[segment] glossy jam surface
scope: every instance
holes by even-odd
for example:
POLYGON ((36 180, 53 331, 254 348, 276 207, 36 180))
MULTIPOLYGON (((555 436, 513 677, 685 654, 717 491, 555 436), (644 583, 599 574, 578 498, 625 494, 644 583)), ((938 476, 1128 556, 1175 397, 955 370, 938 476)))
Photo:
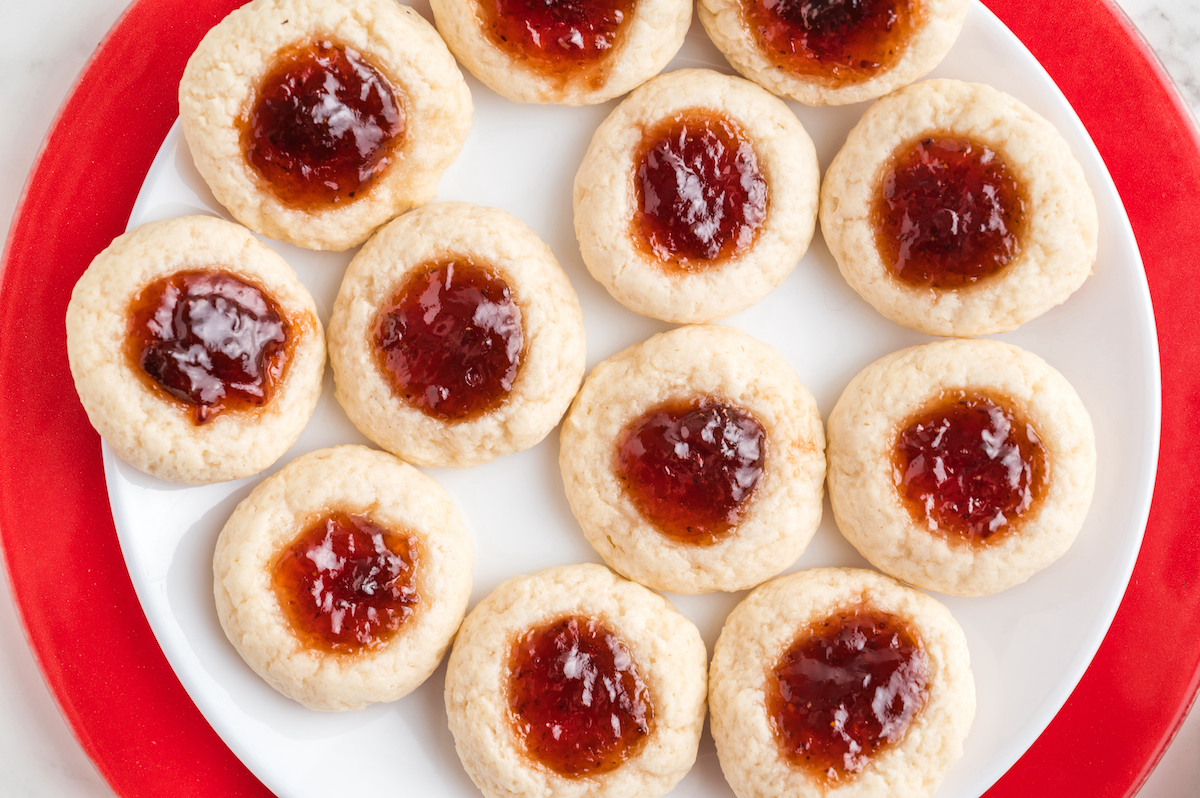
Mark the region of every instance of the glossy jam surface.
POLYGON ((933 530, 943 530, 972 543, 984 543, 1009 531, 1039 500, 1046 490, 1048 474, 1045 451, 1036 429, 1006 401, 978 392, 954 391, 919 413, 900 431, 895 444, 895 483, 915 519, 933 530))
POLYGON ((653 707, 647 687, 625 644, 602 621, 593 618, 570 616, 528 631, 515 641, 510 656, 509 704, 511 720, 529 755, 546 767, 567 777, 594 775, 613 770, 638 751, 653 722, 653 707))
POLYGON ((196 424, 203 424, 226 410, 243 410, 267 404, 283 376, 289 357, 288 342, 292 327, 276 303, 259 288, 224 272, 213 270, 176 272, 145 287, 131 303, 127 345, 130 362, 156 385, 190 409, 196 424))
POLYGON ((346 202, 363 195, 391 162, 405 132, 404 106, 388 80, 357 51, 326 40, 283 52, 259 87, 252 111, 242 127, 242 146, 248 161, 282 202, 296 207, 311 208, 346 202))
POLYGON ((894 275, 903 282, 917 287, 952 288, 969 285, 998 272, 1018 255, 1025 212, 1023 189, 999 156, 985 145, 965 139, 936 137, 923 139, 900 151, 885 175, 874 213, 879 253, 894 275))
POLYGON ((767 708, 773 731, 785 757, 794 765, 804 768, 832 784, 860 771, 880 749, 903 738, 927 698, 928 661, 915 635, 902 620, 880 611, 857 608, 835 613, 799 636, 767 676, 767 708))
POLYGON ((718 260, 736 256, 750 246, 766 216, 768 188, 753 148, 743 130, 734 122, 715 112, 689 110, 668 119, 645 134, 635 176, 636 208, 634 216, 635 238, 660 261, 686 271, 701 270, 718 260))
POLYGON ((427 414, 445 420, 463 420, 499 407, 512 390, 523 356, 524 336, 520 310, 508 285, 496 270, 477 265, 468 258, 438 262, 410 279, 376 318, 375 343, 383 368, 401 397, 427 414))
POLYGON ((696 545, 712 545, 741 521, 744 510, 763 474, 766 452, 766 433, 761 423, 744 410, 713 400, 670 403, 651 410, 624 430, 618 440, 616 472, 638 510, 668 538, 696 545))
POLYGON ((848 85, 868 79, 896 62, 910 41, 922 15, 918 0, 743 0, 746 19, 751 29, 756 32, 768 56, 776 65, 796 74, 825 79, 834 85, 848 85))
POLYGON ((618 43, 622 25, 631 16, 634 0, 482 0, 490 34, 494 42, 517 59, 548 73, 557 74, 596 67, 618 43))
POLYGON ((328 514, 303 532, 277 557, 273 573, 273 585, 278 600, 295 633, 311 648, 328 652, 351 653, 379 648, 415 613, 421 598, 414 582, 419 561, 418 541, 411 536, 383 529, 362 516, 339 512, 328 514))

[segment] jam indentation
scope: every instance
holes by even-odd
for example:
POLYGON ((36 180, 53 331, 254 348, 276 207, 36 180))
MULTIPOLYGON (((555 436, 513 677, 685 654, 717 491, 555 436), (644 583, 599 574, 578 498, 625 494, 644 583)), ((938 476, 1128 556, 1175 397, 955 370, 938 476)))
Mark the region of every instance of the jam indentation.
POLYGON ((294 632, 309 648, 334 653, 350 653, 378 649, 388 642, 417 609, 421 598, 415 583, 419 561, 419 540, 404 532, 384 529, 365 517, 343 512, 328 513, 296 537, 277 557, 272 571, 274 594, 294 632))
POLYGON ((451 421, 466 420, 496 408, 507 398, 516 380, 523 355, 524 337, 521 313, 511 288, 497 270, 479 265, 464 257, 438 262, 412 276, 378 314, 373 338, 383 371, 401 398, 433 417, 451 421))
POLYGON ((1012 402, 979 391, 952 390, 913 416, 898 433, 895 445, 894 480, 901 497, 916 521, 932 530, 945 532, 972 544, 995 542, 1028 515, 1046 492, 1049 474, 1046 453, 1039 434, 1012 402))
POLYGON ((603 622, 595 618, 570 616, 524 632, 514 643, 510 654, 509 701, 510 719, 529 756, 554 772, 570 777, 601 774, 612 770, 637 753, 650 732, 654 711, 648 688, 625 643, 603 622))
POLYGON ((400 93, 362 54, 349 47, 325 40, 282 51, 257 91, 253 106, 242 125, 241 140, 246 159, 280 201, 298 208, 315 208, 350 201, 364 194, 397 156, 405 131, 406 117, 400 93))
POLYGON ((736 257, 751 245, 767 214, 768 188, 749 138, 737 123, 716 112, 692 109, 667 118, 644 134, 640 153, 636 160, 634 238, 663 264, 685 271, 701 270, 720 260, 736 257))
POLYGON ((258 287, 227 273, 214 270, 181 271, 162 278, 143 288, 130 304, 127 349, 130 363, 155 386, 176 399, 191 411, 195 424, 203 424, 226 410, 246 410, 267 404, 284 375, 290 354, 288 344, 293 327, 275 301, 258 287))
POLYGON ((921 4, 916 0, 744 0, 743 8, 747 24, 757 36, 770 60, 783 69, 796 74, 825 80, 833 85, 850 85, 864 81, 895 64, 907 48, 923 18, 921 4))
POLYGON ((955 288, 968 286, 999 272, 1018 256, 1025 215, 1024 189, 997 152, 983 144, 964 138, 932 135, 900 149, 885 172, 873 213, 879 252, 885 264, 900 281, 916 287, 955 288))
POLYGON ((788 761, 833 785, 862 770, 878 751, 902 739, 927 700, 928 662, 916 635, 901 619, 880 611, 859 607, 836 612, 800 634, 767 675, 767 707, 770 724, 783 754, 788 761))
POLYGON ((760 422, 744 409, 712 399, 670 402, 649 411, 623 430, 617 442, 616 472, 637 509, 664 535, 676 541, 696 545, 715 544, 740 522, 763 473, 766 456, 766 431, 760 422))
POLYGON ((595 82, 598 69, 611 51, 618 46, 623 24, 632 15, 634 0, 486 0, 482 4, 488 33, 496 45, 517 59, 544 73, 555 75, 577 73, 589 76, 595 82))

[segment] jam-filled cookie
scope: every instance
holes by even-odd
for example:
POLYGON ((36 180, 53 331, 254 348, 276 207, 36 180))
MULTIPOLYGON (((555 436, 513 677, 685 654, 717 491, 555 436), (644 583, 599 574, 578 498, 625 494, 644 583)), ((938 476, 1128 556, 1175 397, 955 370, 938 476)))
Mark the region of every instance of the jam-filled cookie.
POLYGON ((472 105, 465 81, 437 32, 415 10, 392 0, 256 0, 230 14, 207 34, 189 61, 179 88, 181 125, 198 170, 216 197, 238 220, 257 232, 313 249, 342 250, 361 244, 381 223, 434 197, 441 174, 457 156, 469 131, 472 105))
POLYGON ((562 427, 560 465, 568 501, 588 540, 613 569, 649 587, 681 593, 732 591, 753 587, 790 566, 811 540, 821 517, 825 465, 823 428, 815 401, 779 352, 736 329, 719 326, 692 326, 657 335, 604 361, 591 372, 562 427))
POLYGON ((965 635, 945 606, 921 592, 869 570, 823 568, 782 576, 755 590, 729 616, 715 647, 710 672, 711 726, 721 767, 737 798, 929 798, 958 759, 975 713, 975 690, 965 635))
POLYGON ((961 31, 968 5, 967 0, 778 0, 700 0, 697 12, 709 36, 737 71, 775 93, 814 106, 847 104, 877 98, 923 77, 945 57, 961 31))
POLYGON ((350 264, 338 294, 330 324, 330 357, 336 380, 337 398, 355 425, 380 446, 417 465, 472 466, 537 444, 563 416, 582 379, 585 353, 582 314, 572 286, 548 247, 519 220, 502 211, 455 202, 432 204, 393 221, 368 242, 350 264))
POLYGON ((1008 331, 1065 301, 1091 273, 1097 254, 1098 221, 1095 200, 1066 141, 1049 123, 1015 99, 990 87, 949 80, 934 80, 912 86, 880 100, 867 111, 827 170, 822 188, 820 218, 825 239, 847 282, 882 314, 899 323, 932 335, 973 336, 1008 331))
POLYGON ((1005 343, 988 340, 955 340, 908 348, 875 361, 852 380, 829 417, 829 490, 836 522, 846 538, 877 568, 920 587, 965 596, 992 594, 1022 582, 1066 552, 1082 526, 1093 494, 1096 464, 1094 436, 1089 415, 1071 385, 1040 357, 1005 343))
POLYGON ((314 710, 358 710, 372 703, 398 700, 424 682, 440 662, 464 616, 471 588, 472 550, 469 531, 448 494, 437 483, 391 455, 361 446, 343 446, 305 454, 257 486, 238 506, 218 537, 213 563, 215 604, 224 632, 247 664, 274 689, 314 710))
POLYGON ((150 223, 120 236, 96 257, 74 288, 66 316, 68 360, 81 401, 92 424, 118 456, 140 470, 163 479, 189 483, 209 483, 250 476, 269 466, 292 445, 309 419, 319 397, 325 357, 325 340, 313 300, 286 262, 239 225, 212 217, 195 216, 150 223))
POLYGON ((626 93, 659 73, 680 49, 691 21, 692 7, 690 0, 431 0, 436 25, 454 55, 476 78, 504 97, 517 102, 579 105, 600 103, 626 93))
POLYGON ((462 765, 486 798, 537 796, 544 798, 654 798, 668 792, 694 764, 705 713, 706 649, 697 629, 664 598, 597 565, 559 566, 506 581, 472 611, 460 629, 447 665, 445 699, 449 724, 462 765))
POLYGON ((588 271, 620 302, 638 313, 674 322, 707 322, 730 315, 758 302, 791 272, 811 242, 816 222, 819 170, 813 142, 787 105, 751 82, 702 69, 687 69, 660 76, 640 88, 618 106, 596 132, 574 183, 575 228, 588 271))

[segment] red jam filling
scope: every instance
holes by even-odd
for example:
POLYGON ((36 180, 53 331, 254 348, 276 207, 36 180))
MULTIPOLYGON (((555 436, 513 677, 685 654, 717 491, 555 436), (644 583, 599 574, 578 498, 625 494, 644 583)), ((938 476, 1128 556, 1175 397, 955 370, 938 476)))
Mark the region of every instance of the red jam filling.
POLYGON ((931 136, 899 151, 884 178, 874 214, 880 255, 897 279, 916 287, 953 288, 969 285, 1000 271, 1018 255, 1025 208, 1022 188, 998 155, 987 146, 964 139, 931 136))
POLYGON ((1045 451, 1037 431, 1004 401, 978 393, 957 390, 915 416, 899 434, 895 446, 895 481, 899 491, 916 520, 934 530, 945 530, 969 542, 981 543, 993 540, 1011 528, 1044 494, 1048 476, 1045 451))
POLYGON ((335 511, 304 531, 280 554, 273 569, 273 586, 280 604, 296 635, 311 648, 328 652, 349 653, 380 648, 416 610, 421 598, 415 586, 415 572, 419 563, 417 538, 383 529, 364 517, 335 511))
POLYGON ((292 327, 277 304, 257 287, 222 271, 181 271, 158 280, 144 288, 131 303, 127 343, 130 360, 152 383, 191 409, 195 423, 202 424, 226 410, 243 410, 266 405, 282 378, 289 359, 288 342, 292 327))
POLYGON ((613 770, 636 753, 649 733, 653 715, 653 706, 644 680, 624 643, 605 624, 594 618, 568 617, 528 631, 514 643, 510 656, 509 704, 511 720, 528 754, 546 767, 566 777, 601 774, 613 770))
POLYGON ((497 271, 476 265, 467 257, 438 263, 412 277, 380 312, 375 325, 375 343, 384 371, 401 397, 429 415, 445 420, 462 420, 485 413, 500 405, 507 397, 516 379, 523 353, 524 337, 520 309, 509 286, 497 271))
POLYGON ((648 412, 623 431, 618 441, 616 472, 640 512, 666 536, 680 542, 710 546, 736 526, 763 473, 766 451, 766 435, 763 426, 745 410, 713 400, 668 403, 648 412))
POLYGON ((616 46, 622 24, 631 16, 634 0, 491 0, 483 3, 493 42, 513 56, 545 72, 561 73, 597 65, 616 46))
POLYGON ((773 731, 786 759, 833 783, 861 770, 878 750, 903 738, 927 698, 928 662, 915 635, 901 620, 889 614, 860 608, 835 613, 797 638, 768 675, 767 708, 773 731))
POLYGON ((742 129, 735 122, 713 112, 690 110, 664 121, 645 135, 637 168, 635 184, 637 206, 634 220, 635 236, 660 261, 686 271, 704 269, 716 260, 736 256, 750 246, 767 213, 767 183, 760 170, 754 150, 742 129))
POLYGON ((793 73, 847 85, 866 80, 895 63, 908 45, 920 21, 922 11, 918 0, 744 0, 744 13, 750 28, 755 31, 769 58, 777 65, 793 73))
POLYGON ((242 146, 248 160, 282 202, 297 207, 318 207, 348 201, 362 195, 393 160, 393 152, 405 132, 405 111, 389 81, 357 51, 325 40, 283 52, 259 88, 253 108, 242 129, 242 146))

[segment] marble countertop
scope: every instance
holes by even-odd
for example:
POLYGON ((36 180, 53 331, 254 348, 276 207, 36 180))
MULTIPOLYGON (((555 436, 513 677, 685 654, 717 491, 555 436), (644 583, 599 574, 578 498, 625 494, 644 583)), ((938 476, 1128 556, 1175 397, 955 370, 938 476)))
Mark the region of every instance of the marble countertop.
MULTIPOLYGON (((5 237, 29 170, 59 106, 97 44, 118 17, 129 0, 55 0, 33 4, 23 0, 0 0, 0 17, 9 33, 0 54, 0 109, 0 191, 0 240, 5 237)), ((0 666, 0 794, 13 798, 110 798, 113 794, 76 742, 47 689, 28 648, 7 588, 6 573, 0 568, 0 666)), ((1159 55, 1194 113, 1200 113, 1200 0, 1117 0, 1159 55)), ((1200 712, 1193 712, 1140 794, 1140 798, 1182 798, 1196 795, 1200 777, 1200 712)))

